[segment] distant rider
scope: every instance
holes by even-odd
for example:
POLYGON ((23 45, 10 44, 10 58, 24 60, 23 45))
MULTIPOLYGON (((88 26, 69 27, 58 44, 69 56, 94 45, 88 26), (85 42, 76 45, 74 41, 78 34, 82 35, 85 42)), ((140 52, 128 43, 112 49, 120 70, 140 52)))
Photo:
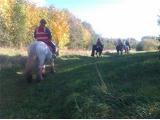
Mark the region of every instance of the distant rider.
POLYGON ((119 46, 123 46, 123 44, 121 40, 122 39, 118 39, 117 44, 119 46))
POLYGON ((128 39, 127 41, 126 39, 125 44, 125 45, 129 47, 129 51, 131 49, 128 39))
POLYGON ((103 45, 100 39, 101 38, 98 38, 96 44, 97 48, 103 48, 103 45))

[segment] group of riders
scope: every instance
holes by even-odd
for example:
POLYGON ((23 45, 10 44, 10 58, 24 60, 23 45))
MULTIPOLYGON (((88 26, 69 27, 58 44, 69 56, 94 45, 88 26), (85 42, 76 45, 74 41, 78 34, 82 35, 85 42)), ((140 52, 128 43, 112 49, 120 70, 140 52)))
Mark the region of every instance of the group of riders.
MULTIPOLYGON (((123 54, 123 49, 125 52, 126 53, 128 54, 130 49, 131 49, 131 47, 128 40, 123 41, 125 40, 122 41, 121 39, 117 39, 117 42, 116 40, 114 44, 118 54, 123 54)), ((100 57, 101 55, 104 47, 103 40, 99 38, 98 37, 96 44, 95 43, 92 47, 92 51, 91 56, 94 56, 94 54, 98 55, 98 53, 100 57)))
MULTIPOLYGON (((51 71, 55 72, 54 64, 54 60, 58 54, 58 48, 55 43, 52 39, 52 35, 51 32, 46 26, 47 23, 45 19, 41 19, 40 21, 40 25, 35 29, 34 33, 34 37, 36 41, 37 42, 34 42, 30 45, 28 53, 28 58, 26 66, 26 70, 25 71, 26 77, 28 81, 29 82, 30 82, 32 78, 32 74, 34 67, 32 63, 34 60, 38 60, 37 73, 37 78, 38 80, 42 80, 44 79, 45 71, 45 61, 46 61, 50 62, 51 66, 51 71), (35 56, 35 54, 37 59, 33 59, 36 58, 32 56, 35 56), (46 47, 47 46, 49 47, 46 47)), ((94 56, 95 53, 100 56, 101 56, 103 49, 104 45, 102 41, 102 39, 98 38, 96 43, 94 46, 93 44, 92 53, 91 55, 94 56)), ((121 41, 122 40, 118 40, 116 48, 121 48, 117 46, 121 46, 123 45, 121 41)), ((130 47, 129 42, 127 43, 128 42, 124 43, 130 47)))
POLYGON ((131 50, 131 47, 128 40, 123 41, 120 39, 118 39, 115 43, 116 49, 118 54, 122 54, 124 49, 125 53, 127 53, 128 55, 130 48, 131 50))
MULTIPOLYGON (((50 49, 52 52, 53 53, 55 54, 56 52, 57 47, 56 46, 55 42, 52 41, 52 36, 50 30, 45 26, 47 23, 45 19, 41 19, 40 21, 40 25, 36 28, 34 34, 34 38, 38 41, 42 41, 47 44, 50 49)), ((115 43, 116 49, 118 54, 120 50, 121 54, 123 51, 124 49, 126 53, 128 49, 129 52, 130 48, 131 48, 128 40, 122 42, 121 38, 120 40, 119 38, 115 43)), ((99 51, 100 56, 103 50, 104 46, 102 39, 98 38, 96 44, 92 46, 92 51, 91 56, 94 56, 94 52, 96 51, 96 55, 99 51)))
MULTIPOLYGON (((29 83, 32 79, 32 74, 34 67, 33 65, 34 61, 38 60, 37 68, 36 69, 38 70, 36 74, 37 74, 37 81, 42 80, 44 79, 45 71, 45 61, 46 61, 50 62, 51 66, 51 71, 54 72, 55 72, 54 64, 54 60, 55 58, 58 54, 58 49, 56 45, 53 41, 52 39, 52 35, 50 31, 46 26, 47 23, 45 19, 41 19, 40 21, 40 25, 35 29, 34 33, 34 37, 36 40, 36 42, 34 42, 30 45, 28 54, 29 53, 27 62, 25 71, 26 77, 29 83), (36 57, 38 59, 33 59, 36 57), (47 46, 49 47, 46 47, 47 46)), ((96 43, 94 46, 93 44, 92 53, 91 55, 94 56, 95 50, 97 55, 101 56, 103 49, 104 45, 102 41, 102 39, 98 38, 96 43)), ((118 41, 116 46, 117 50, 123 46, 123 44, 120 39, 118 41)), ((126 41, 125 44, 129 46, 130 49, 130 47, 129 42, 126 41)))

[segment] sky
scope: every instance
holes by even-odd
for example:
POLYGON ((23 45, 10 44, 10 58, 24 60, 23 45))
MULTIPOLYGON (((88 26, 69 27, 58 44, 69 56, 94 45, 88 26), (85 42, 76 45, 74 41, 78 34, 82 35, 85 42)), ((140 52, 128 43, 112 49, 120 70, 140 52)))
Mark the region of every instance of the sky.
POLYGON ((71 12, 77 17, 83 21, 86 21, 91 24, 96 33, 100 34, 102 37, 113 38, 126 38, 131 37, 141 41, 141 37, 146 36, 158 36, 160 33, 160 26, 157 25, 158 15, 160 15, 160 0, 28 0, 33 2, 39 6, 48 6, 52 5, 56 7, 56 8, 63 9, 63 8, 67 9, 71 12))

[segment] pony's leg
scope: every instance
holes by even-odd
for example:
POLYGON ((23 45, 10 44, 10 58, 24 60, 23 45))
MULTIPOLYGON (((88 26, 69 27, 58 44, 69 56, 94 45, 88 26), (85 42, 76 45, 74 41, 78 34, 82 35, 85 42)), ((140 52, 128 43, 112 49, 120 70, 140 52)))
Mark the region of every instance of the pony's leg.
POLYGON ((97 47, 95 51, 96 52, 96 56, 98 59, 98 55, 99 53, 97 47))
POLYGON ((44 64, 42 67, 42 76, 44 77, 46 72, 45 68, 46 69, 45 65, 44 64))
POLYGON ((119 54, 119 50, 118 46, 116 46, 117 54, 118 56, 119 54))
POLYGON ((117 50, 117 54, 119 55, 119 50, 117 50))
POLYGON ((121 50, 121 55, 123 55, 123 50, 121 50))
POLYGON ((55 70, 54 59, 51 59, 51 72, 54 73, 55 73, 55 70))
POLYGON ((43 56, 39 58, 38 72, 38 80, 37 78, 38 81, 43 80, 44 80, 43 75, 44 71, 45 73, 45 68, 44 64, 45 60, 45 56, 44 58, 43 56))
POLYGON ((99 51, 99 56, 102 57, 102 50, 99 51))
POLYGON ((27 62, 25 68, 25 74, 24 72, 27 82, 30 83, 32 82, 32 69, 33 65, 34 57, 29 55, 28 60, 27 58, 27 62))
POLYGON ((94 57, 94 49, 92 48, 91 56, 94 57))
POLYGON ((97 58, 100 57, 100 52, 98 50, 97 54, 97 58))
POLYGON ((28 83, 31 83, 32 81, 32 72, 27 68, 25 71, 25 77, 28 83))
POLYGON ((129 50, 130 50, 128 46, 127 53, 128 54, 129 54, 129 50))
POLYGON ((125 49, 125 53, 128 54, 128 46, 126 46, 125 49))
POLYGON ((42 64, 41 66, 39 66, 38 70, 38 74, 37 78, 38 76, 37 81, 44 80, 44 74, 43 73, 45 72, 43 72, 45 68, 42 64))
POLYGON ((100 57, 102 57, 102 52, 100 52, 100 57))
POLYGON ((96 50, 96 56, 98 59, 98 52, 96 50))
POLYGON ((95 52, 97 51, 93 50, 93 58, 95 56, 95 52))

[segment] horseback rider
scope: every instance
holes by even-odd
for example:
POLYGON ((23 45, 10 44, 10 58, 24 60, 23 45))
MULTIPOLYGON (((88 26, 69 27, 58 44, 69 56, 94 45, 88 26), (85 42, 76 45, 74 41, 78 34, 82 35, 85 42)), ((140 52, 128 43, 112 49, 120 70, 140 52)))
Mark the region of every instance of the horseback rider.
MULTIPOLYGON (((91 56, 94 56, 95 51, 97 52, 101 52, 99 53, 101 54, 103 50, 103 45, 101 40, 99 39, 101 38, 98 38, 96 44, 93 45, 92 48, 91 56)), ((97 53, 96 52, 96 54, 97 54, 97 53)))
POLYGON ((97 48, 102 48, 103 50, 103 45, 101 40, 99 39, 101 38, 98 38, 96 44, 97 48))
POLYGON ((117 44, 119 46, 123 46, 123 44, 121 40, 122 39, 118 39, 117 44))
POLYGON ((130 46, 129 41, 127 39, 125 42, 125 45, 129 47, 129 51, 131 49, 130 46))
POLYGON ((115 41, 115 45, 118 55, 120 51, 121 55, 123 54, 124 44, 123 44, 121 39, 117 39, 117 41, 115 41))
POLYGON ((51 47, 51 50, 54 54, 56 51, 56 47, 55 43, 52 42, 51 39, 52 41, 52 36, 50 30, 46 27, 45 26, 47 23, 45 19, 41 19, 40 21, 40 25, 36 28, 34 34, 34 38, 38 41, 42 41, 48 45, 49 47, 50 49, 51 47))

